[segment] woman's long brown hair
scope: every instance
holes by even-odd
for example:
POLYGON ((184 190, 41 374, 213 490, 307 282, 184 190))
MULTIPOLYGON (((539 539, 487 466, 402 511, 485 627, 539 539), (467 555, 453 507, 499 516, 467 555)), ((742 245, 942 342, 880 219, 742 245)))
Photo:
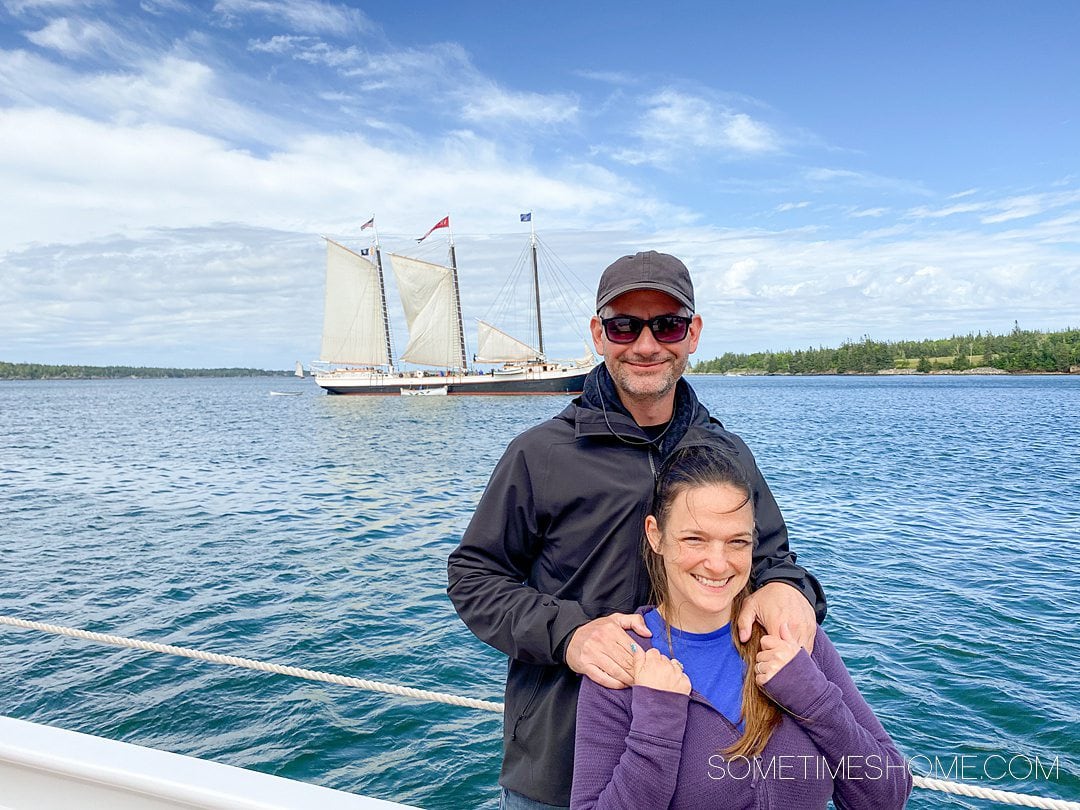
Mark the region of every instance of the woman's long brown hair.
MULTIPOLYGON (((673 504, 678 495, 691 489, 706 486, 730 485, 743 493, 748 503, 753 501, 753 493, 746 475, 731 454, 715 446, 691 446, 674 452, 664 463, 657 478, 651 511, 656 520, 662 536, 673 504)), ((755 621, 749 642, 741 642, 733 625, 731 637, 736 649, 746 666, 742 690, 742 705, 740 718, 744 725, 744 732, 737 742, 722 751, 726 758, 756 756, 761 753, 781 719, 781 710, 755 682, 754 666, 764 629, 755 621)), ((662 555, 652 550, 646 536, 643 542, 644 561, 650 580, 653 600, 665 622, 670 650, 671 644, 670 617, 664 615, 670 596, 662 555)), ((749 585, 733 599, 732 618, 737 617, 750 591, 749 585)))

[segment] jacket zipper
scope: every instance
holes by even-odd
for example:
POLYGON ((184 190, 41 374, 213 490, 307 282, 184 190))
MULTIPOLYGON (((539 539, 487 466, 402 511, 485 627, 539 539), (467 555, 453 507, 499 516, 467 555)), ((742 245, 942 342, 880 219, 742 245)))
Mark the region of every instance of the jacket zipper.
POLYGON ((513 726, 511 736, 511 741, 516 741, 516 734, 519 724, 528 714, 536 697, 541 682, 544 678, 545 673, 541 671, 535 681, 532 688, 530 695, 518 717, 516 719, 513 726))
MULTIPOLYGON (((755 810, 768 810, 771 806, 770 787, 767 781, 763 780, 762 771, 763 756, 757 755, 748 760, 748 766, 752 769, 750 775, 752 792, 755 798, 755 810)), ((737 725, 730 720, 710 703, 707 698, 696 690, 692 690, 690 697, 693 701, 703 704, 719 716, 723 722, 734 735, 737 740, 742 734, 737 725)))
POLYGON ((768 792, 768 784, 763 782, 761 775, 761 769, 762 757, 759 755, 753 758, 752 762, 753 772, 751 782, 751 788, 757 799, 756 803, 759 810, 767 810, 771 805, 770 798, 768 792))

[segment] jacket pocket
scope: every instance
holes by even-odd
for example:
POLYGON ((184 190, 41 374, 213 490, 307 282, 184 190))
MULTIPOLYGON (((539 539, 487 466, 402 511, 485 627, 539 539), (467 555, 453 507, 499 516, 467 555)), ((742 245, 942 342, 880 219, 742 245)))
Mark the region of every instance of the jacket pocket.
MULTIPOLYGON (((542 684, 547 678, 548 673, 554 668, 533 665, 528 667, 529 671, 521 674, 520 680, 515 677, 514 681, 521 684, 513 690, 519 694, 527 694, 524 704, 513 700, 514 708, 510 717, 512 723, 510 737, 510 741, 516 741, 518 728, 521 722, 527 718, 535 703, 542 684)), ((507 705, 511 706, 511 701, 507 700, 507 705)))

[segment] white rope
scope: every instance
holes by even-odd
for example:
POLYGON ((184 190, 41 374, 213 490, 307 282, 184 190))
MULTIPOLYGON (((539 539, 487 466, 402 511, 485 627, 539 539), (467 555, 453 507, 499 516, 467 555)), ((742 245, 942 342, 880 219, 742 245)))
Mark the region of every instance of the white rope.
POLYGON ((285 666, 251 659, 205 652, 189 648, 162 644, 4 616, 0 616, 0 624, 29 629, 117 646, 171 654, 199 660, 285 675, 422 700, 438 702, 502 713, 503 705, 499 703, 455 696, 448 694, 289 666, 285 666))
POLYGON ((965 784, 913 775, 913 784, 917 787, 976 798, 985 799, 1001 803, 1054 810, 1080 810, 1080 802, 1051 799, 995 789, 983 788, 965 784))
MULTIPOLYGON (((167 645, 0 615, 0 624, 129 648, 171 654, 188 658, 357 688, 377 692, 387 693, 415 699, 438 702, 490 711, 503 712, 503 704, 390 684, 244 658, 205 652, 189 648, 167 645)), ((913 782, 916 787, 1002 803, 1051 810, 1080 810, 1080 802, 1050 799, 914 775, 913 782)))

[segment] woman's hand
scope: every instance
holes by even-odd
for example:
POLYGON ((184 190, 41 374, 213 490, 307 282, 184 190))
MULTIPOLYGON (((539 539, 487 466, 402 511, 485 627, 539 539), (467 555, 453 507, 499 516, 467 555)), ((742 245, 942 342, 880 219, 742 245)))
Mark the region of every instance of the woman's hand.
POLYGON ((743 643, 749 641, 755 620, 763 627, 766 633, 775 635, 779 633, 779 623, 786 622, 793 638, 797 640, 808 652, 812 654, 817 625, 814 610, 803 594, 793 586, 779 581, 768 583, 757 590, 746 599, 736 620, 740 639, 743 643))
POLYGON ((678 659, 669 659, 654 648, 644 651, 635 644, 633 648, 634 662, 634 685, 689 695, 691 691, 691 683, 678 659))
POLYGON ((779 629, 779 635, 765 635, 761 637, 760 649, 757 655, 754 670, 756 684, 763 687, 781 669, 796 656, 801 647, 794 634, 786 622, 781 622, 779 629))

